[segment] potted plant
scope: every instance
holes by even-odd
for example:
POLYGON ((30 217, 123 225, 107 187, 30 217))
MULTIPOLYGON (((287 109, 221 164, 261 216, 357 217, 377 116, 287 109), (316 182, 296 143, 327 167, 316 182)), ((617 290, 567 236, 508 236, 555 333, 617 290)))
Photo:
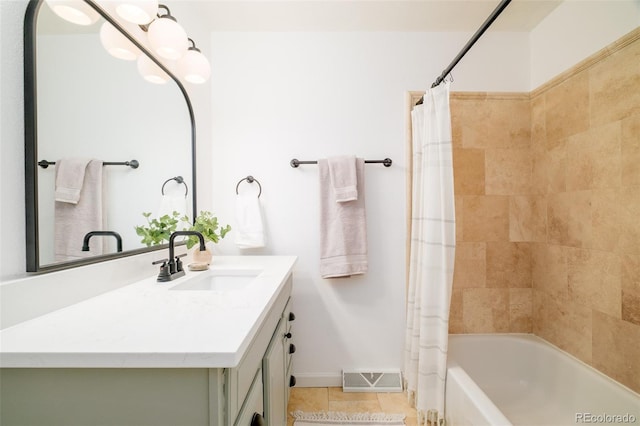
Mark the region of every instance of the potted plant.
POLYGON ((168 242, 171 235, 177 228, 180 221, 179 214, 176 210, 171 215, 167 214, 162 216, 159 218, 151 218, 151 212, 143 212, 142 215, 146 218, 147 224, 145 225, 135 226, 135 228, 137 235, 142 237, 141 242, 149 247, 149 246, 161 244, 165 241, 168 242))
MULTIPOLYGON (((196 231, 202 234, 205 240, 213 242, 214 244, 219 242, 219 240, 224 238, 231 229, 230 225, 221 226, 218 222, 218 218, 208 211, 201 211, 199 215, 196 218, 194 223, 188 229, 192 231, 196 231)), ((193 255, 194 262, 210 264, 212 254, 208 248, 204 253, 196 250, 193 255)), ((187 248, 190 249, 198 243, 198 238, 194 236, 189 236, 186 241, 187 248)), ((189 222, 188 217, 184 216, 182 220, 189 222)))

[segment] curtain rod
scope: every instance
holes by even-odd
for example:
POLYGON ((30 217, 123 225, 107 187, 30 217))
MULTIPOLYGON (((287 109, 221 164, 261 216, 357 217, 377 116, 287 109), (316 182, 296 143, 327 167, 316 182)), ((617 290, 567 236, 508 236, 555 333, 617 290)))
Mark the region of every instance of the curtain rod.
MULTIPOLYGON (((299 165, 304 164, 317 164, 317 161, 302 161, 294 158, 290 162, 290 166, 296 169, 299 165)), ((386 158, 383 160, 366 160, 363 162, 368 163, 380 163, 384 165, 385 167, 389 167, 392 165, 392 161, 390 158, 386 158)))
MULTIPOLYGON (((499 4, 466 44, 445 70, 443 71, 441 75, 437 77, 431 88, 433 88, 439 85, 453 69, 464 56, 485 32, 508 5, 513 0, 502 0, 499 4)), ((416 105, 422 104, 424 99, 422 96, 416 105)))

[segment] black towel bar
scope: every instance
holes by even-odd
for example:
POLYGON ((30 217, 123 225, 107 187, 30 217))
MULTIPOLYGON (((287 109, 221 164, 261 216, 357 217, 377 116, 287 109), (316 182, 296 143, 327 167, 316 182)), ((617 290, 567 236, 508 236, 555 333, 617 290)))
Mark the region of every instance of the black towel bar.
MULTIPOLYGON (((383 160, 365 160, 364 162, 368 164, 373 163, 383 164, 385 167, 389 167, 392 165, 392 161, 390 158, 386 158, 383 160)), ((296 168, 303 164, 317 164, 317 161, 302 161, 294 158, 290 162, 290 166, 294 168, 296 168)))
MULTIPOLYGON (((133 159, 133 160, 122 162, 103 162, 103 166, 112 165, 123 165, 131 167, 132 169, 136 169, 139 167, 139 163, 137 160, 133 159)), ((54 165, 57 163, 45 160, 42 160, 37 163, 41 168, 45 169, 49 167, 50 165, 54 165)))

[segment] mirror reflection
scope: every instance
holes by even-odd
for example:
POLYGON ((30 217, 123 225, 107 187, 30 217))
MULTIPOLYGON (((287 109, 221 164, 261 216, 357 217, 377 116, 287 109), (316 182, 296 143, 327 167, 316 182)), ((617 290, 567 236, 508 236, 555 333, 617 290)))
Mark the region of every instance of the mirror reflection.
POLYGON ((32 147, 37 161, 43 165, 35 167, 36 209, 33 229, 37 261, 30 259, 30 270, 57 269, 139 251, 147 246, 136 233, 135 227, 146 223, 144 211, 160 216, 170 208, 192 217, 193 196, 192 131, 191 118, 185 96, 174 81, 159 85, 146 82, 137 71, 136 61, 117 60, 105 50, 100 41, 99 33, 103 18, 89 26, 75 25, 55 15, 45 3, 37 11, 34 61, 36 66, 36 146, 32 147))

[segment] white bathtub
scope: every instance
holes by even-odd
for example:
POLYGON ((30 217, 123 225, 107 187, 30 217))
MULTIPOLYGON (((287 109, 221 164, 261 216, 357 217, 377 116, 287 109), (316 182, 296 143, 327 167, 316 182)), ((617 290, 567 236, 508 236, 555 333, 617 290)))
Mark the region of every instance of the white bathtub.
POLYGON ((594 369, 536 336, 525 334, 492 334, 488 335, 450 335, 449 340, 449 358, 447 375, 445 416, 447 426, 472 425, 536 425, 615 424, 640 425, 640 396, 594 369))

